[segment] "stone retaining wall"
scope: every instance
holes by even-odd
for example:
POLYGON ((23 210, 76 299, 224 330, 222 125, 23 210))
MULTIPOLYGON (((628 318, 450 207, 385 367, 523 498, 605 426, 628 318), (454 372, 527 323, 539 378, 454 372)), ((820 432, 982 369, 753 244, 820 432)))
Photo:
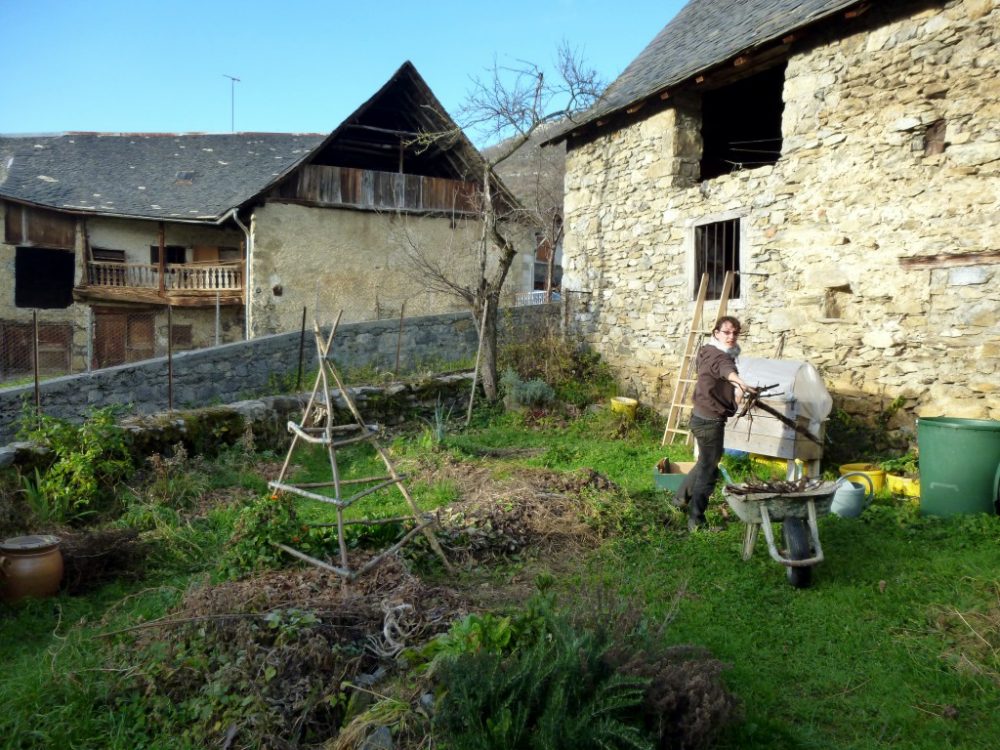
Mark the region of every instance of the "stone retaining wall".
MULTIPOLYGON (((294 384, 298 367, 300 334, 275 335, 212 348, 178 353, 173 356, 173 396, 175 408, 191 408, 238 401, 257 395, 285 392, 294 384)), ((398 319, 340 325, 330 353, 340 368, 376 367, 384 371, 394 369, 398 342, 401 372, 410 372, 425 367, 472 360, 476 353, 477 332, 470 313, 455 313, 404 319, 401 336, 398 319)), ((168 405, 167 361, 164 357, 83 374, 52 379, 40 383, 42 410, 47 415, 74 420, 82 419, 89 409, 118 404, 137 414, 149 414, 165 410, 168 405)), ((501 311, 501 336, 531 336, 543 321, 559 324, 560 306, 555 303, 501 311)), ((0 443, 13 439, 23 403, 33 401, 33 386, 0 389, 0 443)), ((317 362, 312 332, 306 332, 302 387, 309 390, 317 362)))
MULTIPOLYGON (((1000 5, 994 0, 956 0, 918 10, 898 0, 875 5, 856 25, 839 24, 789 57, 783 89, 783 151, 776 165, 738 171, 701 182, 696 178, 701 146, 699 99, 672 96, 661 110, 614 130, 570 150, 566 181, 565 286, 589 292, 589 306, 576 320, 587 341, 650 401, 665 409, 693 314, 693 237, 697 223, 734 218, 741 220, 743 292, 728 308, 745 322, 744 352, 770 358, 784 338, 783 358, 810 361, 820 369, 829 388, 850 411, 871 413, 900 395, 909 400, 897 426, 904 426, 919 414, 1000 419, 1000 83, 1000 5), (932 126, 943 121, 946 131, 943 154, 924 148, 932 126), (916 256, 949 256, 944 262, 908 265, 916 256)), ((705 315, 714 317, 717 304, 708 302, 705 315)))

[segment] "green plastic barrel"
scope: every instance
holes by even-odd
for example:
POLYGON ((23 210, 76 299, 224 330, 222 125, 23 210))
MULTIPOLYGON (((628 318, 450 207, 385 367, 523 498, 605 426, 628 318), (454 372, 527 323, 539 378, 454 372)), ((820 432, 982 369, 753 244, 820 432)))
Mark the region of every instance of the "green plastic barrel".
POLYGON ((1000 489, 1000 421, 943 417, 919 418, 917 428, 921 494, 920 505, 922 514, 940 516, 981 512, 996 513, 998 496, 1000 489))

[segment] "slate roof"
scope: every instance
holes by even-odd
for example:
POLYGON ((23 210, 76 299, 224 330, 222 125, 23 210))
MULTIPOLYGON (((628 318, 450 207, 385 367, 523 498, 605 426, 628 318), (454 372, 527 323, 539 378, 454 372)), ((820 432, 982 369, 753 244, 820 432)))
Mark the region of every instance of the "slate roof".
POLYGON ((36 136, 0 136, 0 197, 66 210, 137 218, 214 222, 298 164, 325 136, 321 134, 238 133, 234 134, 122 134, 66 133, 36 136))
POLYGON ((860 4, 858 0, 690 0, 608 88, 599 103, 553 140, 557 140, 593 121, 611 114, 680 83, 739 54, 780 39, 791 31, 820 20, 851 6, 860 4))
MULTIPOLYGON (((395 170, 400 127, 415 132, 453 132, 453 137, 417 151, 417 158, 444 160, 448 178, 478 179, 483 165, 482 156, 452 120, 412 63, 408 61, 371 97, 329 134, 238 133, 234 134, 151 134, 65 133, 45 135, 0 136, 0 197, 65 211, 142 219, 219 223, 230 210, 258 196, 306 161, 329 159, 340 145, 356 148, 367 140, 377 153, 389 153, 395 170)), ((499 181, 497 187, 513 203, 509 190, 499 181)))

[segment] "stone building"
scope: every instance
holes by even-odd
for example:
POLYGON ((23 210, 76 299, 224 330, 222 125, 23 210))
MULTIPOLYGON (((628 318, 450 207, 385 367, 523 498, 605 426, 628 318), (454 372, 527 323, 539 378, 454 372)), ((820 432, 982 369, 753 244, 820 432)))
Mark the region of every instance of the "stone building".
MULTIPOLYGON (((165 353, 168 305, 172 313, 171 345, 180 349, 299 329, 303 311, 326 320, 342 309, 344 322, 446 311, 460 308, 455 298, 433 290, 411 264, 415 253, 459 279, 476 271, 474 244, 481 233, 478 202, 483 162, 410 62, 330 134, 88 134, 0 137, 0 379, 31 369, 31 314, 36 310, 42 325, 38 350, 42 369, 57 372, 136 361, 165 353)), ((518 257, 507 279, 511 289, 531 289, 531 253, 518 257)), ((499 182, 494 190, 514 201, 499 182)))
POLYGON ((707 316, 714 316, 723 271, 739 272, 729 311, 745 321, 744 352, 769 358, 783 345, 783 358, 806 360, 818 366, 837 401, 849 411, 873 413, 893 399, 906 396, 904 424, 916 414, 1000 419, 1000 77, 1000 4, 995 0, 885 0, 877 3, 842 0, 692 0, 610 86, 604 98, 578 125, 556 137, 567 142, 565 210, 564 288, 582 291, 588 305, 579 320, 587 338, 643 398, 665 408, 691 322, 698 280, 709 273, 707 316))

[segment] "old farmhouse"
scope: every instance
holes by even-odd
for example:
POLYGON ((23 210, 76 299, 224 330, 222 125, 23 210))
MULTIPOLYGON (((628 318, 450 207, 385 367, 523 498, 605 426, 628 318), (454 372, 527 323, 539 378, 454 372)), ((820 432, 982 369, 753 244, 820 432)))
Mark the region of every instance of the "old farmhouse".
POLYGON ((920 414, 1000 419, 1000 77, 1000 4, 993 0, 881 0, 692 0, 625 70, 583 122, 555 138, 567 142, 565 212, 564 287, 581 291, 587 306, 580 319, 589 340, 645 398, 665 407, 691 320, 698 279, 710 274, 708 299, 717 298, 725 270, 738 272, 730 310, 746 321, 745 352, 769 358, 783 342, 783 357, 813 362, 847 410, 872 412, 900 395, 907 397, 907 419, 920 414))
MULTIPOLYGON (((342 309, 344 322, 436 312, 460 307, 455 298, 430 289, 408 261, 414 250, 458 276, 475 269, 471 247, 481 234, 477 200, 484 167, 479 153, 455 125, 412 64, 407 62, 371 97, 330 134, 94 134, 0 137, 0 375, 31 368, 31 314, 36 310, 42 323, 38 350, 42 369, 57 372, 130 362, 164 353, 168 305, 172 314, 172 346, 186 348, 298 329, 303 311, 330 316, 342 309)), ((519 255, 508 277, 509 289, 531 290, 533 257, 530 252, 519 255)), ((532 242, 532 230, 524 229, 525 243, 532 242)))

